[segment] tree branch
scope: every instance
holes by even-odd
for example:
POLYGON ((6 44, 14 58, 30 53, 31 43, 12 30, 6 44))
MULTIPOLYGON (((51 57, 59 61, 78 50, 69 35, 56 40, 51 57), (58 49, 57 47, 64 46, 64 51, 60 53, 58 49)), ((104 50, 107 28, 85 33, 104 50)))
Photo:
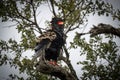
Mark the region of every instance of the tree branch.
POLYGON ((72 28, 72 27, 76 21, 80 18, 80 15, 78 15, 78 16, 70 25, 65 33, 66 35, 69 31, 76 30, 74 29, 79 28, 80 23, 81 25, 82 20, 83 19, 81 19, 76 27, 72 28))
POLYGON ((56 18, 57 16, 55 12, 54 5, 54 0, 50 0, 51 5, 53 14, 56 18))
POLYGON ((42 33, 41 29, 37 23, 36 14, 36 12, 35 7, 33 3, 31 3, 32 8, 33 12, 34 21, 36 25, 36 28, 40 31, 41 35, 42 33))
MULTIPOLYGON (((80 27, 78 26, 83 23, 83 19, 85 18, 87 13, 89 9, 90 8, 85 8, 87 9, 84 14, 81 18, 80 20, 79 19, 81 15, 80 13, 77 18, 74 20, 73 24, 70 25, 65 33, 66 34, 70 31, 72 31, 80 27), (73 25, 77 20, 79 20, 79 22, 77 26, 76 27, 72 27, 73 25)), ((82 9, 80 9, 82 13, 82 10, 84 10, 83 7, 82 9)), ((82 2, 80 2, 76 5, 78 5, 82 2)), ((81 8, 83 5, 82 3, 81 8)), ((73 11, 75 11, 74 9, 73 11)), ((71 14, 70 12, 69 14, 71 14)), ((87 5, 87 7, 88 7, 88 6, 87 5)))
POLYGON ((68 66, 70 70, 72 75, 74 75, 75 78, 76 76, 76 80, 79 80, 73 67, 71 64, 71 63, 69 59, 69 53, 66 48, 67 47, 63 46, 66 56, 66 58, 62 58, 62 59, 68 66))
POLYGON ((39 31, 42 35, 42 33, 41 28, 38 26, 36 18, 36 14, 35 9, 33 3, 31 3, 31 4, 33 11, 34 21, 32 21, 27 18, 20 13, 17 7, 17 5, 14 6, 17 14, 16 13, 16 17, 21 17, 21 19, 25 20, 33 24, 34 25, 36 25, 36 27, 39 31))
POLYGON ((117 36, 120 37, 120 28, 115 28, 112 26, 108 24, 105 24, 101 23, 99 24, 97 25, 99 26, 95 26, 88 32, 92 35, 90 35, 91 37, 95 36, 99 34, 104 34, 102 33, 107 34, 112 34, 117 36))
POLYGON ((101 24, 96 25, 98 26, 92 25, 95 27, 91 28, 91 30, 89 32, 85 33, 77 33, 77 36, 81 37, 79 36, 83 35, 90 34, 91 37, 93 37, 99 34, 112 34, 117 36, 120 37, 120 28, 116 28, 111 25, 107 24, 99 23, 101 24))
POLYGON ((49 75, 57 77, 61 79, 62 80, 76 80, 76 76, 75 78, 72 74, 61 67, 59 66, 55 66, 47 63, 47 61, 43 58, 45 57, 41 55, 39 61, 38 65, 36 67, 37 70, 44 74, 49 74, 49 75))

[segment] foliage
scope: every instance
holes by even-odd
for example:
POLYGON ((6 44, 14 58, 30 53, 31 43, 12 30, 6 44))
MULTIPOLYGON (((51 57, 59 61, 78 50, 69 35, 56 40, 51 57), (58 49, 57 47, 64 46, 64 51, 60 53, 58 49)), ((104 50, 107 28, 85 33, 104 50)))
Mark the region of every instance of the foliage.
MULTIPOLYGON (((21 34, 21 41, 19 42, 15 41, 17 40, 10 39, 7 41, 0 40, 0 66, 9 64, 12 67, 14 67, 19 70, 20 74, 25 72, 28 76, 27 80, 47 80, 48 78, 49 77, 39 72, 34 69, 33 64, 31 64, 31 60, 26 57, 27 58, 22 58, 22 53, 28 50, 33 50, 35 45, 36 32, 42 34, 42 28, 38 25, 36 17, 37 13, 37 10, 41 5, 50 3, 50 1, 54 6, 50 9, 54 10, 53 8, 59 9, 58 10, 58 16, 63 18, 65 22, 65 34, 66 34, 77 29, 80 29, 80 26, 85 24, 86 22, 87 24, 87 17, 91 14, 97 14, 100 16, 104 15, 107 16, 111 15, 113 18, 113 20, 118 19, 116 20, 120 20, 120 10, 115 10, 112 5, 108 3, 103 0, 54 0, 51 2, 52 0, 4 0, 0 0, 0 17, 3 23, 4 22, 10 21, 16 23, 16 28, 19 34, 21 34), (11 58, 6 54, 12 54, 14 58, 11 58)), ((102 42, 103 37, 99 36, 93 37, 95 38, 90 38, 89 44, 87 41, 86 43, 86 39, 82 38, 76 34, 77 36, 75 37, 73 42, 71 42, 71 48, 75 49, 79 46, 81 48, 80 55, 86 55, 86 60, 82 62, 78 62, 78 64, 83 65, 82 71, 84 72, 80 79, 86 80, 89 79, 101 79, 105 80, 108 79, 110 80, 119 78, 120 72, 120 63, 120 57, 118 51, 119 49, 117 45, 114 41, 110 39, 106 42, 102 42), (105 63, 102 62, 105 61, 105 63)), ((24 80, 24 78, 14 74, 10 74, 9 76, 12 79, 24 80)), ((68 69, 75 75, 74 69, 73 69, 71 64, 72 63, 68 63, 68 69)), ((70 53, 68 53, 69 51, 65 49, 66 58, 68 62, 70 62, 69 57, 70 53)))
MULTIPOLYGON (((0 43, 1 46, 0 47, 1 52, 0 57, 1 55, 0 64, 1 66, 5 64, 5 65, 8 64, 12 67, 15 67, 15 69, 18 69, 20 74, 25 73, 28 75, 28 80, 36 80, 40 79, 45 80, 48 78, 46 76, 40 73, 33 69, 33 64, 31 64, 31 60, 26 58, 22 58, 22 53, 30 49, 32 49, 33 51, 35 44, 35 32, 36 26, 35 28, 36 24, 35 26, 36 22, 31 20, 32 17, 35 13, 32 11, 36 10, 36 7, 39 6, 42 1, 37 1, 37 0, 32 4, 26 1, 20 0, 21 1, 10 0, 6 0, 4 1, 0 1, 0 5, 3 7, 0 7, 1 11, 0 9, 1 13, 0 11, 0 16, 2 20, 2 22, 9 21, 15 21, 13 22, 17 23, 16 28, 17 29, 19 34, 21 34, 21 40, 22 41, 18 42, 12 39, 8 39, 10 40, 8 42, 1 40, 0 43), (7 54, 7 53, 12 54, 13 59, 8 55, 7 54), (34 4, 34 9, 31 9, 31 6, 32 8, 34 4)), ((23 79, 25 78, 23 77, 18 77, 20 76, 15 74, 11 74, 8 76, 12 79, 24 80, 23 79)))
POLYGON ((81 48, 81 54, 79 55, 86 55, 86 60, 82 62, 78 62, 78 64, 82 64, 83 66, 82 71, 83 69, 83 73, 81 79, 84 80, 115 80, 120 79, 119 74, 120 76, 120 67, 119 69, 120 65, 119 63, 120 61, 119 48, 112 37, 111 38, 107 36, 107 41, 104 42, 104 41, 102 36, 98 36, 91 38, 90 38, 89 42, 85 42, 87 41, 83 38, 79 37, 76 35, 75 39, 74 37, 74 42, 70 44, 72 44, 73 45, 81 48))

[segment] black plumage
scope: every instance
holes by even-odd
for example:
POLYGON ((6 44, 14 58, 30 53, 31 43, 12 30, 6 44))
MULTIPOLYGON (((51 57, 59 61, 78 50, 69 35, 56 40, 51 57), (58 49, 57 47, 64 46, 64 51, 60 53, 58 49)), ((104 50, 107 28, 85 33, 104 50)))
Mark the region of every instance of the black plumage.
POLYGON ((49 61, 52 59, 52 60, 57 61, 57 57, 58 58, 63 45, 65 44, 64 33, 63 34, 64 29, 64 25, 61 23, 63 22, 61 18, 53 18, 51 22, 52 28, 51 30, 48 30, 38 37, 36 41, 37 45, 36 44, 35 51, 36 53, 34 57, 33 58, 34 60, 42 54, 44 53, 45 55, 45 59, 49 61))
POLYGON ((64 45, 65 42, 63 38, 63 35, 61 35, 56 32, 55 31, 56 37, 52 42, 51 40, 51 44, 49 48, 47 50, 46 48, 45 54, 45 58, 48 60, 52 59, 53 60, 57 61, 57 58, 59 55, 63 45, 64 45))

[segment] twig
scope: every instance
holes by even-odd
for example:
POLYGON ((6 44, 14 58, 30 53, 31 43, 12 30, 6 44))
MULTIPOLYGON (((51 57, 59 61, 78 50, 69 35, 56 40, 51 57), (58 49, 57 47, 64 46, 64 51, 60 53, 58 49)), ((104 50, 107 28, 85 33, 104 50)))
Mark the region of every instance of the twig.
POLYGON ((57 16, 55 12, 54 5, 54 0, 50 0, 51 5, 53 14, 56 18, 57 16))
POLYGON ((35 5, 32 3, 31 4, 33 12, 34 22, 36 25, 36 27, 40 32, 42 35, 42 32, 38 24, 37 25, 36 13, 35 5))

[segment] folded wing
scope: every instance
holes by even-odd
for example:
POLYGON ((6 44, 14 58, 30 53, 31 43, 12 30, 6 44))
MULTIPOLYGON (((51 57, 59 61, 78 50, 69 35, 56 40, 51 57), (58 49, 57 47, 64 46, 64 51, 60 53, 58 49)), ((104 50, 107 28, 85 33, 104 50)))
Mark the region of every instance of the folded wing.
POLYGON ((45 54, 45 50, 49 48, 51 44, 51 43, 56 37, 56 36, 55 32, 51 31, 48 31, 39 36, 36 40, 35 54, 33 57, 33 61, 35 61, 40 55, 45 54))

